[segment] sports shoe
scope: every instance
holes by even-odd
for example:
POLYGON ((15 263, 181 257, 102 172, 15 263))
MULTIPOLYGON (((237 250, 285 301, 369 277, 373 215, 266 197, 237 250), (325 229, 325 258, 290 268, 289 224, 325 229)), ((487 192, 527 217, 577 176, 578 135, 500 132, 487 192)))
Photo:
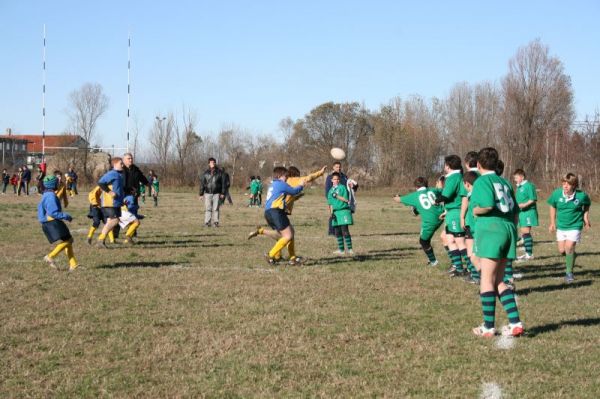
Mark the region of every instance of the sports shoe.
POLYGON ((438 260, 436 260, 432 262, 429 261, 427 264, 428 266, 433 267, 438 266, 439 263, 438 260))
POLYGON ((502 282, 510 289, 514 292, 516 288, 514 281, 514 279, 510 279, 502 282))
POLYGON ((451 274, 455 272, 456 271, 456 267, 452 265, 451 267, 447 269, 447 273, 451 274))
POLYGON ((101 240, 98 240, 96 243, 95 247, 99 248, 106 249, 107 247, 105 242, 101 240))
POLYGON ((303 264, 305 260, 305 259, 301 257, 296 256, 294 257, 289 259, 288 264, 291 266, 299 266, 303 264))
POLYGON ((338 255, 339 256, 344 255, 344 252, 339 250, 337 250, 333 252, 334 255, 338 255))
POLYGON ((526 253, 522 255, 517 257, 518 258, 514 261, 517 262, 521 262, 528 261, 534 259, 534 256, 526 253))
POLYGON ((273 258, 268 255, 268 253, 265 253, 264 256, 268 264, 273 266, 280 262, 281 260, 281 258, 273 258))
POLYGON ((472 330, 473 334, 480 337, 488 338, 492 338, 495 336, 496 332, 495 328, 486 328, 483 324, 473 329, 472 330))
POLYGON ((519 238, 516 243, 516 245, 520 247, 520 246, 524 246, 524 242, 523 238, 519 238))
POLYGON ((574 281, 574 277, 573 273, 567 273, 565 277, 566 284, 567 283, 573 283, 574 281))
POLYGON ((257 227, 257 228, 248 234, 247 239, 249 240, 259 235, 259 227, 257 227))
POLYGON ((449 273, 449 276, 452 277, 462 277, 466 275, 467 273, 468 272, 464 270, 458 271, 456 268, 453 272, 449 273))
POLYGON ((69 267, 68 271, 71 272, 75 271, 79 266, 79 264, 75 264, 77 265, 71 266, 69 267))
POLYGON ((349 255, 354 255, 354 251, 351 249, 350 249, 346 251, 346 254, 349 255))
POLYGON ((51 268, 56 269, 57 269, 57 266, 53 259, 46 255, 44 258, 44 260, 51 268))
POLYGON ((124 244, 130 245, 134 245, 135 243, 131 237, 125 237, 123 241, 124 244))
POLYGON ((519 323, 511 323, 507 325, 502 327, 501 332, 502 336, 509 336, 516 337, 521 336, 524 332, 524 328, 522 322, 517 322, 519 323))
POLYGON ((219 222, 216 222, 212 225, 215 227, 219 227, 219 222))
POLYGON ((470 284, 475 284, 479 285, 480 281, 481 280, 473 278, 470 274, 468 274, 464 277, 464 281, 470 284))

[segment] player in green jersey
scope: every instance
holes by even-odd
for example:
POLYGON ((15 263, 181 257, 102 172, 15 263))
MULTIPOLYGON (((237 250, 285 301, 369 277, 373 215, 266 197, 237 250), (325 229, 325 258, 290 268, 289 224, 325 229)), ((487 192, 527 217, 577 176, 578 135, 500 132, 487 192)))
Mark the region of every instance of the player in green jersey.
MULTIPOLYGON (((461 254, 466 263, 466 267, 469 274, 467 276, 465 280, 471 283, 479 284, 479 274, 472 262, 472 258, 469 254, 469 244, 472 249, 472 232, 467 229, 469 225, 466 220, 469 207, 469 200, 470 192, 467 188, 463 174, 463 184, 461 187, 461 194, 462 198, 460 214, 460 218, 461 226, 465 232, 465 244, 466 248, 461 252, 461 254)), ((467 173, 472 171, 478 178, 479 174, 477 167, 477 159, 478 153, 474 151, 470 151, 465 155, 464 164, 467 169, 467 173)), ((470 178, 471 184, 473 183, 474 179, 470 178)))
POLYGON ((396 195, 393 200, 413 208, 415 214, 420 215, 421 219, 421 228, 419 242, 428 259, 428 265, 433 266, 437 266, 438 262, 431 244, 431 240, 437 230, 443 222, 440 217, 443 213, 443 207, 436 203, 437 197, 441 194, 441 190, 429 188, 427 179, 423 177, 418 177, 414 182, 415 192, 402 196, 396 195))
POLYGON ((513 174, 513 179, 516 185, 516 190, 515 194, 518 206, 520 210, 519 215, 519 226, 521 236, 525 250, 525 254, 518 257, 518 261, 523 261, 533 259, 533 248, 532 227, 538 227, 537 196, 536 187, 526 179, 526 175, 523 169, 517 169, 513 174))
POLYGON ((509 325, 503 328, 503 335, 518 336, 524 333, 513 291, 503 282, 506 259, 514 259, 516 255, 516 222, 518 215, 518 209, 515 205, 514 193, 510 184, 495 173, 499 162, 498 153, 494 148, 489 147, 481 150, 478 155, 478 168, 481 175, 474 183, 470 199, 476 219, 476 229, 474 250, 475 254, 480 260, 481 272, 480 295, 483 313, 483 324, 473 329, 474 334, 485 337, 492 337, 496 334, 495 325, 495 317, 496 297, 497 295, 508 316, 509 325))
POLYGON ((562 179, 562 188, 557 188, 551 195, 547 202, 550 206, 550 222, 549 229, 551 232, 556 231, 557 240, 559 252, 566 257, 566 283, 574 282, 573 271, 575 260, 575 250, 576 244, 580 241, 581 231, 584 226, 589 229, 591 225, 589 218, 589 213, 591 201, 588 195, 584 192, 578 189, 579 184, 578 177, 572 173, 568 173, 562 179))
POLYGON ((461 216, 462 196, 465 195, 462 180, 462 170, 461 159, 456 155, 450 155, 445 158, 445 163, 444 170, 446 174, 445 178, 444 187, 441 195, 438 199, 437 203, 444 203, 446 228, 446 243, 450 250, 450 254, 452 266, 448 271, 452 277, 465 276, 465 271, 463 268, 463 252, 466 257, 465 233, 460 222, 461 216))
POLYGON ((479 172, 469 170, 463 176, 463 181, 464 187, 467 193, 467 208, 462 217, 463 223, 463 227, 465 231, 465 241, 468 261, 467 266, 470 273, 465 280, 470 283, 475 284, 480 284, 480 273, 479 260, 473 252, 475 229, 475 221, 472 204, 469 200, 471 195, 473 186, 476 180, 479 176, 479 172))

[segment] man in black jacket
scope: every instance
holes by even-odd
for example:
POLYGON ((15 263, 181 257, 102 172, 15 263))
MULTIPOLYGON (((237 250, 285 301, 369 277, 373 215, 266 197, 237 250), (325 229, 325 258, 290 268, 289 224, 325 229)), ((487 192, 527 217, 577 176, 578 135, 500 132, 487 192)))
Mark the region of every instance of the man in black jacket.
POLYGON ((215 158, 210 157, 209 160, 209 167, 202 175, 200 179, 200 186, 199 195, 200 199, 204 198, 205 204, 205 218, 204 222, 206 227, 210 227, 211 223, 215 227, 219 227, 219 214, 220 200, 224 197, 226 188, 223 179, 222 171, 217 167, 215 158))
POLYGON ((133 162, 133 156, 130 152, 123 155, 124 170, 123 168, 124 186, 124 190, 127 195, 133 193, 137 201, 139 194, 139 189, 140 183, 145 186, 148 186, 149 190, 149 183, 147 179, 142 172, 133 162))

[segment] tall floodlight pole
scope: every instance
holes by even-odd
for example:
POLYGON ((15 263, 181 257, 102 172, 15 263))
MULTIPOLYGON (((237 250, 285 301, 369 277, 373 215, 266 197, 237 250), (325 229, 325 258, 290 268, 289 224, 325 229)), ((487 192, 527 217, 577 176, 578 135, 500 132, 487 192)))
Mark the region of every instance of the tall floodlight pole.
POLYGON ((42 162, 45 162, 45 119, 46 115, 45 108, 46 79, 46 28, 44 23, 43 28, 43 53, 42 76, 43 80, 42 91, 42 162))
POLYGON ((127 81, 127 115, 126 124, 127 142, 126 146, 127 148, 127 152, 129 152, 130 133, 129 129, 130 115, 130 67, 131 63, 130 58, 130 51, 131 43, 130 32, 128 35, 128 58, 127 81))

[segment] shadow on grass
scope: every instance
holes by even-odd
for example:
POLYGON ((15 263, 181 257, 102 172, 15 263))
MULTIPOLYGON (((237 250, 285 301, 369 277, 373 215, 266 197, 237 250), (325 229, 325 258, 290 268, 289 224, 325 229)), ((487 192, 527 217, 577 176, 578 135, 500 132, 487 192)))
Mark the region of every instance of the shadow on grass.
POLYGON ((389 232, 385 233, 374 233, 360 234, 356 234, 356 236, 368 237, 381 236, 396 236, 409 235, 413 235, 418 236, 419 232, 389 232))
MULTIPOLYGON (((235 246, 231 243, 223 243, 219 244, 215 243, 209 244, 208 243, 204 244, 199 241, 192 241, 188 243, 184 243, 172 245, 173 241, 169 242, 165 242, 165 244, 156 244, 146 245, 147 242, 141 242, 135 246, 136 248, 147 249, 165 249, 172 248, 170 249, 183 248, 206 248, 229 247, 235 246)), ((249 246, 242 243, 242 245, 235 245, 236 246, 249 246)))
POLYGON ((369 261, 390 260, 398 260, 405 259, 410 255, 398 253, 377 253, 375 254, 356 254, 352 256, 339 256, 311 259, 307 261, 307 266, 324 265, 330 265, 342 263, 365 262, 369 261))
POLYGON ((578 257, 587 256, 593 256, 600 255, 600 252, 592 252, 586 251, 588 252, 576 252, 576 256, 578 257))
POLYGON ((573 289, 592 285, 592 280, 583 280, 581 281, 576 281, 572 283, 565 283, 553 285, 547 285, 543 286, 526 288, 522 289, 517 289, 518 296, 526 296, 532 293, 541 292, 548 292, 566 289, 573 289))
POLYGON ((402 248, 393 248, 389 249, 373 250, 367 251, 367 253, 372 255, 388 253, 399 252, 412 251, 421 249, 418 247, 404 247, 402 248))
POLYGON ((566 267, 564 262, 562 263, 557 263, 545 265, 535 265, 527 264, 529 265, 524 265, 517 263, 513 264, 514 270, 518 272, 529 273, 541 272, 548 271, 553 271, 562 270, 566 267))
POLYGON ((586 318, 584 319, 572 320, 568 320, 557 323, 552 323, 544 325, 536 326, 531 328, 527 328, 527 337, 532 338, 538 335, 558 330, 565 326, 581 326, 588 327, 598 325, 600 325, 600 318, 586 318))
POLYGON ((132 262, 116 262, 116 263, 97 266, 97 268, 102 269, 130 268, 156 268, 165 267, 180 266, 188 263, 186 262, 177 262, 167 261, 163 262, 157 261, 152 262, 144 261, 136 261, 132 262))
POLYGON ((199 244, 205 241, 195 240, 190 240, 192 239, 188 240, 140 240, 138 243, 141 245, 148 245, 167 244, 171 245, 182 244, 195 244, 193 243, 199 244))
MULTIPOLYGON (((541 274, 537 274, 531 273, 525 274, 521 280, 533 280, 547 278, 557 278, 565 276, 565 271, 558 273, 541 274)), ((584 276, 592 278, 600 276, 600 270, 587 270, 579 271, 575 270, 575 276, 584 276)))
POLYGON ((226 236, 225 235, 227 234, 209 234, 211 233, 203 234, 178 234, 174 233, 172 234, 152 234, 148 235, 148 237, 159 238, 157 239, 164 238, 166 239, 175 237, 182 238, 206 237, 226 236))

